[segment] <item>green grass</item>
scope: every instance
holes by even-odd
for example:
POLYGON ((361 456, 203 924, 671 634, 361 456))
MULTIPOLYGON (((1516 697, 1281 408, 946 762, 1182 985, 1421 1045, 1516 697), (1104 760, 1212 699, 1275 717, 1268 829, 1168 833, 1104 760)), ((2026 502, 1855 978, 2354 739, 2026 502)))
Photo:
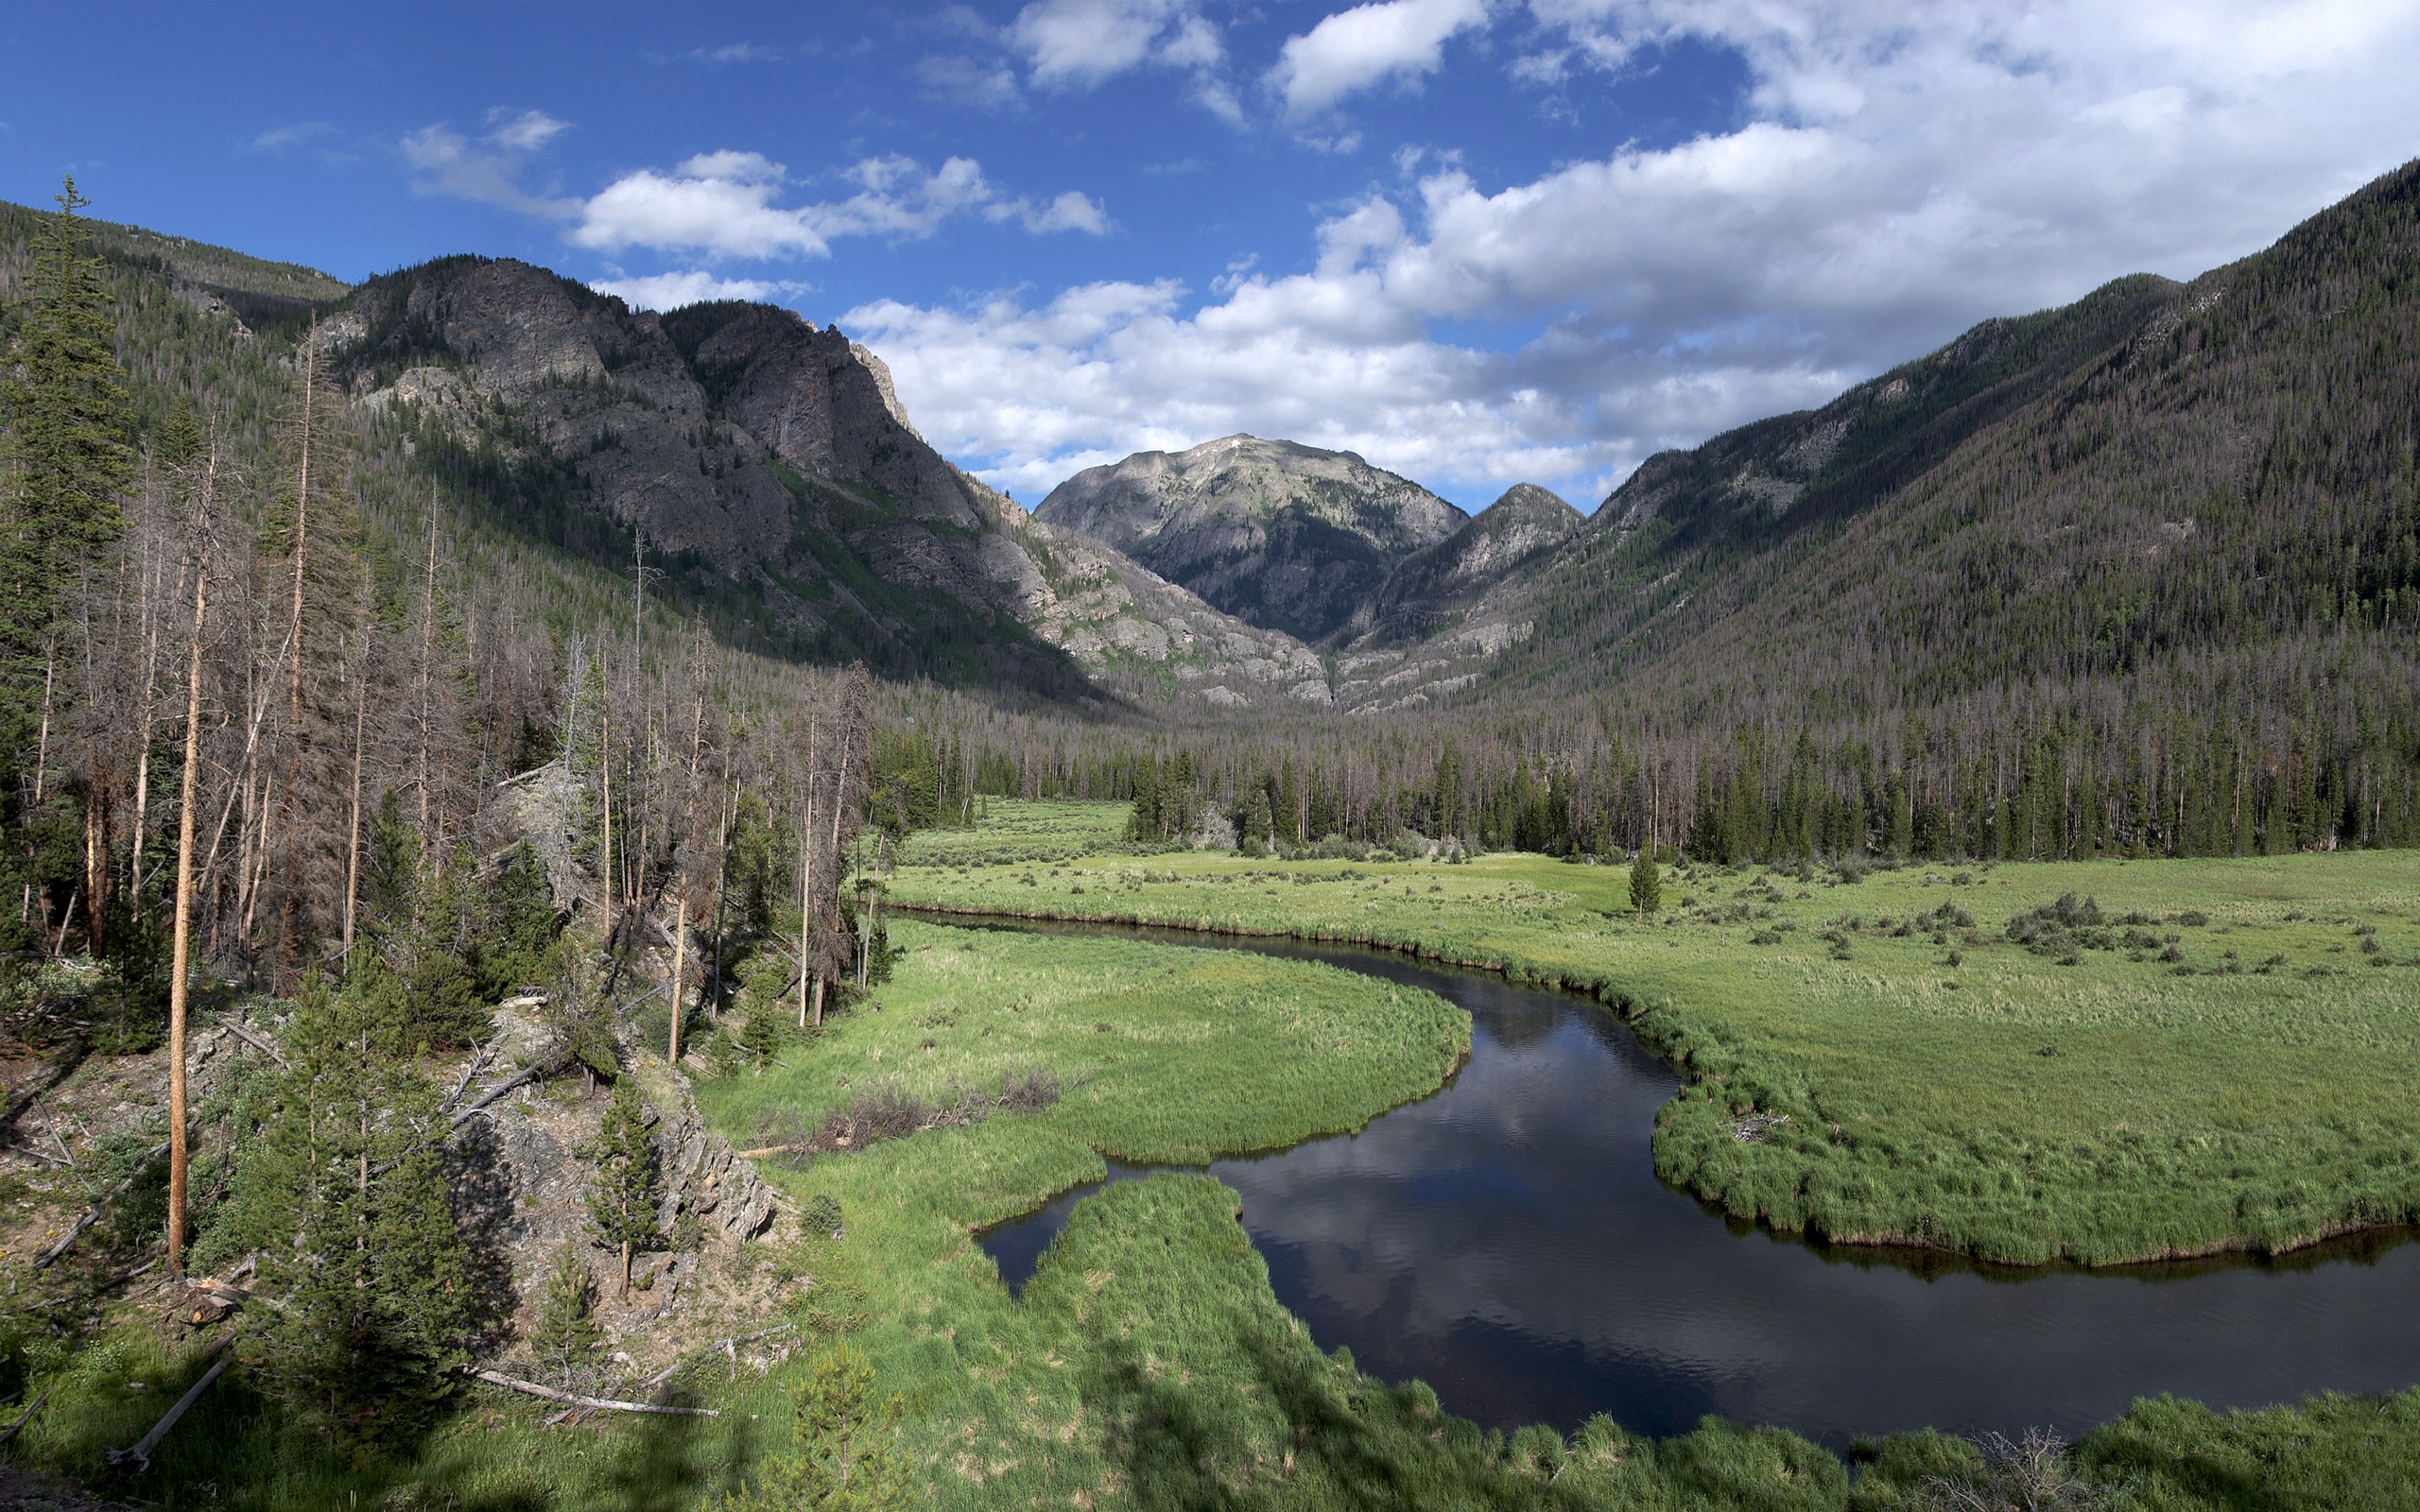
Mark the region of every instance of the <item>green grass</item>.
MULTIPOLYGON (((1720 1508, 1823 1512, 1890 1508, 1923 1474, 1965 1464, 1972 1452, 1931 1435, 1900 1435, 1876 1445, 1854 1487, 1838 1459, 1789 1433, 1709 1422, 1686 1436, 1651 1444, 1599 1418, 1568 1438, 1542 1427, 1502 1437, 1443 1414, 1425 1385, 1378 1383, 1316 1345, 1276 1300, 1223 1184, 1185 1174, 1115 1184, 1078 1207, 1019 1301, 1011 1301, 973 1233, 1102 1172, 1102 1155, 1177 1162, 1349 1128, 1437 1085, 1467 1046, 1468 1019, 1431 995, 1310 963, 1127 941, 959 930, 902 919, 894 981, 766 1071, 701 1084, 700 1104, 729 1137, 805 1125, 872 1091, 898 1090, 933 1102, 1039 1069, 1061 1078, 1061 1102, 765 1171, 794 1201, 838 1200, 846 1234, 756 1257, 786 1284, 785 1313, 817 1337, 846 1335, 877 1362, 879 1390, 899 1394, 919 1504, 970 1508, 1720 1508)), ((675 1508, 705 1505, 786 1436, 787 1383, 804 1365, 726 1382, 717 1361, 683 1380, 721 1418, 598 1422, 577 1432, 543 1429, 544 1405, 480 1395, 424 1442, 354 1463, 330 1454, 231 1375, 169 1439, 141 1494, 172 1507, 675 1508)), ((2420 1466, 2420 1393, 2220 1417, 2186 1403, 2150 1402, 2085 1440, 2081 1460, 2098 1479, 2130 1487, 2124 1505, 2167 1512, 2384 1506, 2420 1466)), ((146 1304, 76 1359, 11 1456, 100 1480, 102 1447, 131 1442, 199 1367, 193 1349, 146 1304)))
POLYGON ((1841 885, 1744 869, 1686 868, 1666 878, 1667 913, 1646 924, 1628 914, 1625 871, 1508 854, 1470 863, 1281 863, 1203 853, 902 868, 891 889, 899 903, 1380 943, 1597 994, 1691 1074, 1691 1085, 1664 1111, 1654 1143, 1659 1171, 1741 1215, 1844 1241, 1914 1242, 2002 1261, 2104 1263, 2239 1247, 2276 1249, 2353 1227, 2420 1220, 2420 1135, 2407 1116, 2420 1054, 2420 852, 2375 851, 2240 860, 1903 868, 1841 885), (2003 937, 2010 920, 2068 893, 2094 897, 2109 923, 2066 964, 2003 937), (1790 1116, 1765 1143, 1739 1143, 1732 1125, 1751 1108, 1790 1116), (1909 925, 1949 906, 1945 929, 1909 925))
POLYGON ((1125 832, 1128 811, 1125 805, 1057 800, 1020 801, 981 798, 987 813, 976 827, 911 832, 904 843, 900 864, 910 867, 987 865, 1035 860, 1061 861, 1113 848, 1126 848, 1125 832))

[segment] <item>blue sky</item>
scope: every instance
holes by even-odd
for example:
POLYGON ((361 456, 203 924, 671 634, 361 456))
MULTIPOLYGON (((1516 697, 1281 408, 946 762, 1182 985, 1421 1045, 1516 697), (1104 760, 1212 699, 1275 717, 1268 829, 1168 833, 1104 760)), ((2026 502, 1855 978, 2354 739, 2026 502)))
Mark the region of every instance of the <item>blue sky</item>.
POLYGON ((1650 452, 1824 398, 1986 318, 2064 301, 2126 271, 2188 275, 2245 252, 2420 149, 2420 11, 2413 3, 1903 5, 1821 0, 1381 0, 1357 7, 1182 0, 1036 0, 1027 5, 617 6, 0 6, 0 197, 39 203, 72 168, 99 215, 319 266, 347 280, 463 249, 528 259, 659 308, 713 292, 773 299, 868 342, 888 360, 919 428, 954 458, 1030 504, 1077 467, 1243 430, 1357 450, 1475 508, 1515 481, 1544 482, 1588 508, 1650 452))

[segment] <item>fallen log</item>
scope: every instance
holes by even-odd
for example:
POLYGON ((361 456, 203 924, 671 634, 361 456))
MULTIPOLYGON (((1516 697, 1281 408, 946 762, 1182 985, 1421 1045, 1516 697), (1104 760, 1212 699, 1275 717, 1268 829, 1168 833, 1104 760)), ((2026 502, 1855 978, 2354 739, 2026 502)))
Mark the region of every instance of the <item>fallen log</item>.
POLYGON ((16 1419, 4 1430, 0 1430, 0 1446, 4 1446, 15 1437, 39 1411, 55 1386, 55 1382, 43 1389, 16 1419))
POLYGON ((491 1384, 585 1410, 608 1410, 649 1415, 717 1417, 717 1409, 652 1404, 590 1397, 561 1391, 489 1369, 465 1367, 464 1373, 491 1384))
POLYGON ((287 1065, 282 1052, 274 1042, 262 1037, 238 1021, 222 1019, 221 1023, 231 1033, 241 1040, 265 1054, 282 1069, 287 1065))
POLYGON ((228 1362, 222 1356, 230 1341, 223 1339, 205 1356, 213 1362, 205 1372, 133 1447, 124 1450, 105 1450, 107 1462, 114 1468, 133 1464, 132 1474, 141 1475, 149 1469, 149 1454, 224 1370, 228 1362))
POLYGON ((46 1268, 60 1259, 78 1238, 103 1215, 110 1204, 130 1188, 150 1164, 167 1153, 169 1143, 162 1142, 148 1152, 131 1174, 101 1197, 66 1233, 34 1261, 33 1265, 36 1270, 46 1268))
POLYGON ((456 1113, 449 1122, 449 1129, 459 1126, 520 1086, 542 1078, 547 1073, 544 1067, 532 1066, 524 1069, 489 1091, 475 1103, 456 1113))

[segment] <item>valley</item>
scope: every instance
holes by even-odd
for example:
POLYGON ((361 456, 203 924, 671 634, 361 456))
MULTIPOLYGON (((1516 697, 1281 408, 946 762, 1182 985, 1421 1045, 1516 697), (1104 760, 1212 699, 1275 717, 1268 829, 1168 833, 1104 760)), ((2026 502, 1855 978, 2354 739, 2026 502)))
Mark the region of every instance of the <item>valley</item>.
POLYGON ((0 1461, 122 1501, 179 1507, 1998 1507, 2026 1432, 2065 1504, 2184 1511, 2391 1505, 2420 1468, 2420 1403, 2399 1307, 2420 1224, 2420 482, 2408 397, 2420 364, 2420 164, 2408 164, 2234 263, 2189 279, 2123 276, 2064 306, 1987 321, 1825 402, 1650 456, 1599 502, 1516 481, 1476 515, 1355 452, 1238 434, 1078 470, 1029 512, 928 442, 879 352, 786 306, 715 298, 659 312, 515 257, 443 256, 354 283, 145 229, 0 205, 7 603, 0 606, 0 1461))

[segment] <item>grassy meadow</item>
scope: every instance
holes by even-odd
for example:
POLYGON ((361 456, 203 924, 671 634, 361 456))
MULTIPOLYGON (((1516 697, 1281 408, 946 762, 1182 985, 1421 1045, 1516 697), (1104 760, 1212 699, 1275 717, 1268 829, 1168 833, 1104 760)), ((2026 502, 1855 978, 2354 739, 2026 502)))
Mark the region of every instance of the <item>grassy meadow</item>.
POLYGON ((901 868, 890 890, 898 904, 1372 942, 1594 993, 1692 1074, 1692 1085, 1666 1109, 1655 1142, 1659 1170, 1737 1214, 1843 1241, 1918 1243, 2007 1262, 2115 1263, 2243 1247, 2276 1249, 2354 1228, 2420 1219, 2420 1131, 2409 1119, 2411 1089, 2420 1085, 2420 852, 2369 851, 2228 860, 1929 866, 1839 872, 1682 867, 1665 875, 1664 910, 1643 922, 1629 910, 1626 869, 1502 853, 1464 864, 1257 860, 1206 853, 987 861, 972 835, 947 862, 901 868), (1749 1112, 1789 1115, 1759 1143, 1733 1137, 1749 1112))
MULTIPOLYGON (((799 1209, 831 1217, 839 1232, 753 1249, 774 1321, 799 1324, 811 1348, 767 1377, 708 1357, 680 1377, 687 1400, 721 1409, 718 1419, 592 1419, 579 1428, 546 1428, 547 1404, 481 1393, 425 1438, 347 1460, 298 1432, 233 1373, 170 1437, 140 1485, 111 1480, 101 1450, 130 1442, 200 1367, 197 1349, 140 1309, 70 1364, 10 1457, 64 1469, 165 1506, 681 1510, 718 1504, 757 1459, 786 1445, 790 1392, 828 1340, 867 1350, 881 1393, 897 1398, 912 1504, 959 1508, 1700 1508, 1825 1512, 1898 1507, 1927 1474, 1971 1470, 1971 1448, 1930 1434, 1897 1435, 1842 1461, 1788 1432, 1710 1421, 1685 1436, 1651 1443, 1600 1418, 1568 1435, 1539 1426, 1504 1437, 1446 1415, 1420 1383, 1383 1383, 1322 1349, 1276 1300, 1226 1187, 1205 1177, 1168 1174, 1110 1186, 1078 1207, 1021 1297, 1012 1301, 974 1235, 1103 1172, 1102 1156, 1176 1163, 1350 1128, 1440 1084, 1468 1048, 1468 1018, 1435 996, 1312 963, 1134 941, 961 929, 901 919, 894 977, 811 1040, 790 1041, 764 1065, 700 1083, 699 1101, 717 1128, 744 1146, 787 1143, 868 1103, 965 1109, 979 1093, 1055 1083, 1058 1093, 801 1160, 769 1156, 759 1165, 799 1209)), ((2076 1465, 2140 1512, 2387 1506, 2420 1475, 2420 1391, 2219 1417, 2188 1403, 2147 1402, 2080 1445, 2076 1465)), ((1522 887, 1481 866, 1450 870, 1472 889, 1522 887)), ((1404 867, 1385 875, 1426 879, 1447 869, 1404 867)))
MULTIPOLYGON (((1570 1441, 1541 1428, 1506 1439, 1443 1414, 1425 1385, 1387 1386, 1321 1350, 1270 1294, 1266 1268, 1238 1222, 1236 1194, 1208 1177, 1170 1174, 1110 1186, 1079 1207, 1020 1298, 1012 1302, 973 1233, 1104 1172, 1102 1158, 1184 1163, 1347 1128, 1441 1084, 1468 1048, 1468 1016, 1432 995, 1314 964, 1120 940, 1023 936, 902 922, 895 978, 873 1000, 768 1070, 703 1085, 701 1102, 719 1127, 742 1142, 792 1136, 870 1096, 907 1095, 931 1108, 1046 1071, 1063 1089, 1057 1104, 820 1157, 804 1169, 767 1168, 799 1203, 837 1203, 844 1238, 808 1246, 808 1317, 870 1351, 882 1384, 907 1401, 906 1440, 921 1503, 961 1507, 1834 1506, 1845 1505, 1848 1477, 1836 1458, 1790 1435, 1714 1425, 1664 1447, 1635 1440, 1601 1420, 1570 1441)), ((1926 1463, 1956 1450, 1921 1439, 1926 1463)))

